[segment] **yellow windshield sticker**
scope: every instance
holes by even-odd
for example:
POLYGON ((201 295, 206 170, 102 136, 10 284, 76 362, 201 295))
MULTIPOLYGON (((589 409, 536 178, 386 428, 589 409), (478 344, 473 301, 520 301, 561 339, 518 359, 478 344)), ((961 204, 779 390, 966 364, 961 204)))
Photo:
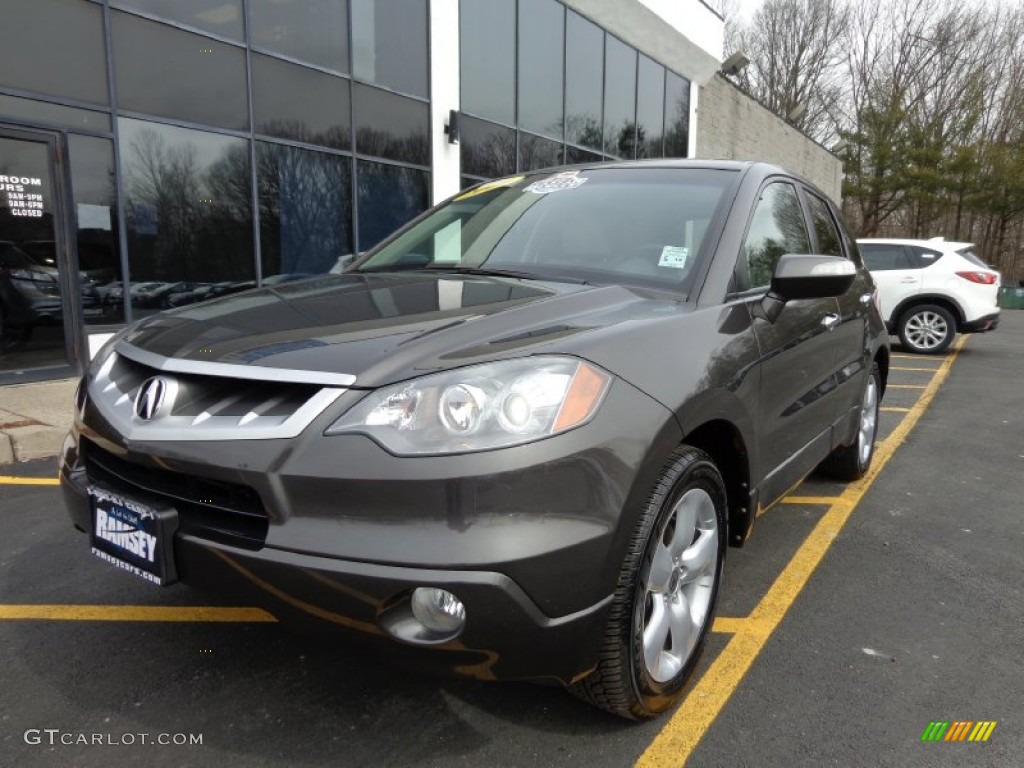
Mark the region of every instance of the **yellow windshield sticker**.
POLYGON ((518 176, 508 177, 486 182, 477 187, 473 188, 462 194, 454 198, 455 201, 460 201, 497 189, 510 187, 522 181, 525 177, 521 175, 518 176))

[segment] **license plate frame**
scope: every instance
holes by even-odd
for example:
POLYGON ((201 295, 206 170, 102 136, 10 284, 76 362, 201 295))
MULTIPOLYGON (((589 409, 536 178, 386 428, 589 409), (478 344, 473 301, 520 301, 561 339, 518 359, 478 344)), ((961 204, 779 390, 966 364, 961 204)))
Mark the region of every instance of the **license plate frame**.
POLYGON ((156 499, 128 497, 96 485, 90 485, 88 489, 90 504, 90 537, 93 554, 112 565, 159 586, 166 586, 178 580, 174 554, 174 535, 178 527, 177 509, 156 499))

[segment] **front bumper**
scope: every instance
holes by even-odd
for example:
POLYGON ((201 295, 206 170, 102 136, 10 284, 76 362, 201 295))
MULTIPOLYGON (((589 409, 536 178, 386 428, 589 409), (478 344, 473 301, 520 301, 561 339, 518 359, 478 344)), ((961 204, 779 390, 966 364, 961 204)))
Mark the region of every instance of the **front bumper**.
MULTIPOLYGON (((596 665, 603 628, 634 519, 628 510, 639 510, 663 460, 681 438, 669 411, 628 385, 617 380, 597 417, 585 427, 530 445, 466 456, 396 458, 359 434, 324 438, 325 416, 293 440, 126 443, 87 401, 66 443, 61 468, 62 488, 73 523, 83 531, 91 528, 86 486, 97 481, 123 496, 152 491, 160 479, 180 479, 182 489, 171 503, 181 509, 184 523, 174 539, 175 565, 181 581, 263 607, 280 618, 301 620, 352 633, 395 649, 404 645, 386 632, 381 616, 418 586, 440 587, 453 593, 466 605, 467 623, 457 639, 430 647, 429 664, 484 679, 531 679, 569 684, 596 665), (226 537, 204 523, 205 515, 216 515, 220 488, 250 488, 266 512, 265 534, 226 537), (204 498, 181 499, 192 486, 204 498)), ((168 499, 174 488, 156 488, 168 499)))

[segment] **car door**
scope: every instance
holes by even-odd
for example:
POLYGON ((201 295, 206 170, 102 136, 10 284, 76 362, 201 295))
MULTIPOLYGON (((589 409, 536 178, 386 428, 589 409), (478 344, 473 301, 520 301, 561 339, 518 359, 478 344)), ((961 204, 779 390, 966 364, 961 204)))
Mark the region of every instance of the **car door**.
MULTIPOLYGON (((872 309, 874 287, 868 274, 863 268, 859 268, 858 273, 849 289, 837 298, 841 320, 832 333, 832 341, 836 356, 835 367, 837 378, 837 412, 834 417, 837 422, 852 408, 859 407, 863 396, 866 372, 866 351, 869 313, 872 309)), ((855 246, 843 229, 835 209, 823 198, 810 189, 803 188, 804 195, 811 221, 815 253, 845 258, 857 262, 852 252, 855 246)), ((837 434, 835 438, 842 439, 845 435, 837 434)))
POLYGON ((860 243, 859 247, 863 261, 871 273, 879 292, 880 309, 883 318, 890 326, 899 319, 892 316, 895 309, 907 299, 921 292, 921 272, 903 244, 879 243, 860 243))
POLYGON ((839 323, 839 305, 835 298, 789 300, 774 321, 766 320, 757 307, 769 286, 777 260, 785 253, 812 253, 812 247, 806 217, 795 184, 787 180, 770 180, 762 189, 749 222, 737 265, 736 286, 749 295, 753 327, 760 349, 760 404, 757 417, 760 447, 757 470, 762 502, 768 505, 811 470, 829 452, 835 403, 830 399, 836 387, 835 367, 836 361, 832 332, 839 323))

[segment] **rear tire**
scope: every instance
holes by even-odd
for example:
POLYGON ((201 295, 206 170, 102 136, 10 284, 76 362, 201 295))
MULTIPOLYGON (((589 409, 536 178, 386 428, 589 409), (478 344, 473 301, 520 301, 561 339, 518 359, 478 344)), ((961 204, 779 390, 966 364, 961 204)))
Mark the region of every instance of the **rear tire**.
POLYGON ((574 693, 601 709, 629 719, 648 719, 665 711, 679 700, 703 650, 713 620, 722 574, 727 537, 726 494, 720 473, 706 452, 683 445, 673 453, 652 490, 634 530, 620 573, 596 670, 571 688, 574 693))
POLYGON ((881 396, 881 377, 878 363, 873 363, 864 391, 859 415, 857 435, 851 445, 838 448, 824 460, 820 468, 823 473, 840 480, 849 482, 861 478, 869 469, 874 453, 881 396))
POLYGON ((912 307, 901 316, 898 326, 898 334, 903 347, 908 351, 921 354, 938 354, 946 350, 952 342, 956 334, 956 322, 952 314, 942 306, 925 304, 912 307))

